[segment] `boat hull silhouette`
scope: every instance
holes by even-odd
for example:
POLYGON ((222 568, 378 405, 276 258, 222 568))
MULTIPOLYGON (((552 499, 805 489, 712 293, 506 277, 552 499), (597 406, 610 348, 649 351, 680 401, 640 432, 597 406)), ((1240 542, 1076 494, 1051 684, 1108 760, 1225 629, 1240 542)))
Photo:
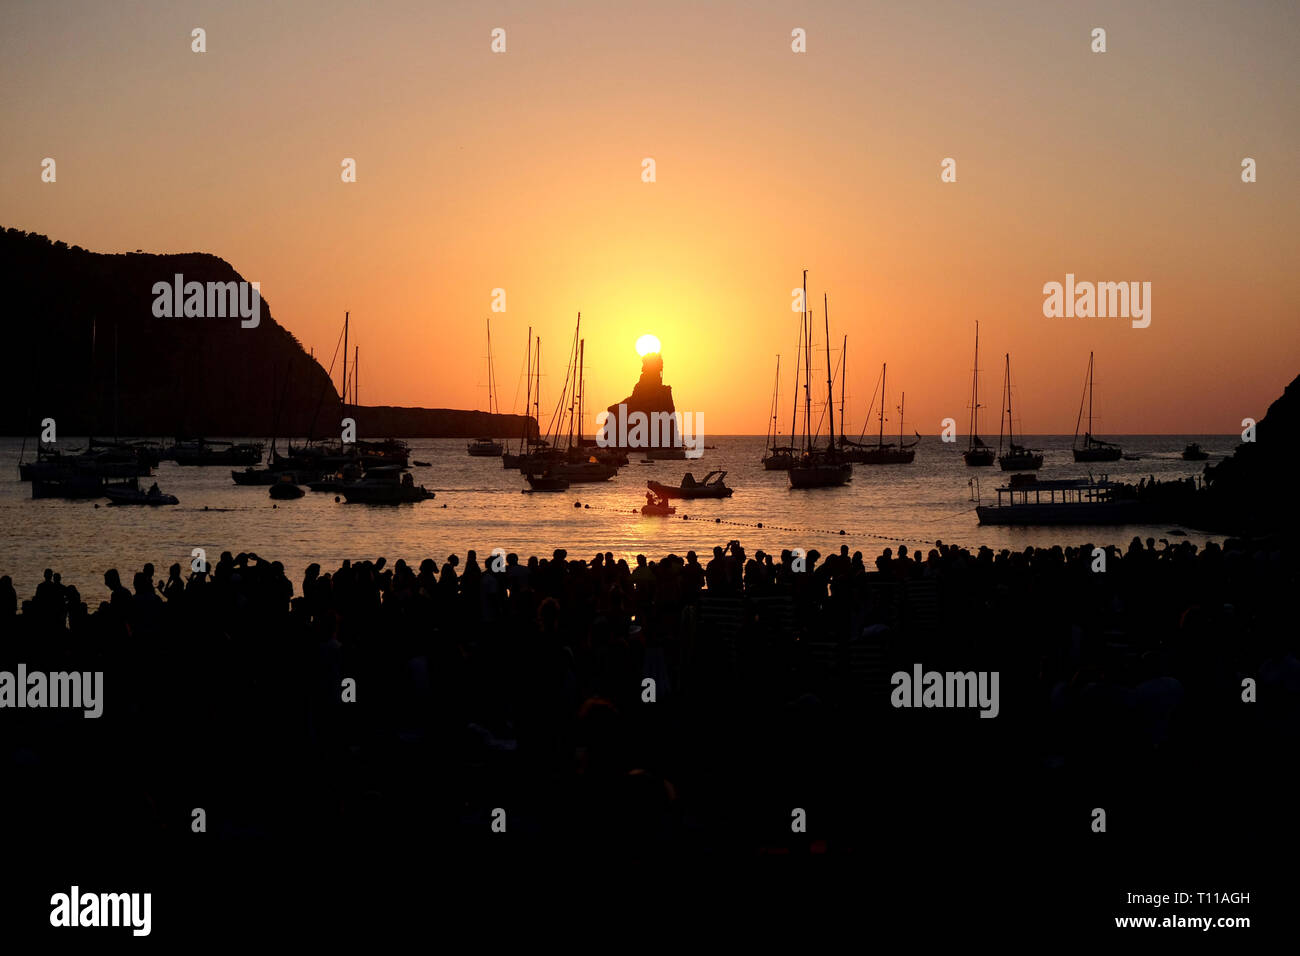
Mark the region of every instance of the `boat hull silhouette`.
POLYGON ((798 462, 788 472, 791 488, 809 488, 842 486, 852 479, 852 463, 844 461, 823 461, 821 462, 798 462))
POLYGON ((1106 462, 1119 460, 1122 455, 1122 449, 1116 445, 1109 447, 1097 447, 1073 448, 1074 462, 1106 462))

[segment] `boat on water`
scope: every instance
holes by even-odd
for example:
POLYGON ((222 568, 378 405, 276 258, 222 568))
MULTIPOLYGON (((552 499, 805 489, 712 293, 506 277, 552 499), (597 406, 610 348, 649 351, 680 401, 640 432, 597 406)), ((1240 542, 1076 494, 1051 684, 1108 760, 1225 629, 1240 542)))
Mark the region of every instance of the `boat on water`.
MULTIPOLYGON (((779 412, 780 356, 777 355, 776 373, 771 405, 767 438, 765 444, 765 452, 762 462, 765 470, 789 470, 795 459, 793 444, 778 444, 780 439, 778 418, 779 412)), ((797 401, 792 404, 792 415, 797 415, 797 401)), ((792 433, 794 428, 794 423, 792 419, 792 433)))
MULTIPOLYGON (((498 401, 491 344, 490 323, 490 317, 487 322, 488 406, 488 416, 500 415, 499 399, 498 401)), ((489 437, 480 437, 467 445, 467 453, 473 457, 500 457, 504 451, 504 446, 499 442, 489 437)))
MULTIPOLYGON (((882 371, 878 385, 881 407, 878 415, 879 421, 878 441, 874 446, 861 443, 861 435, 857 442, 848 441, 841 433, 840 449, 845 458, 853 463, 870 464, 908 464, 913 462, 915 457, 915 446, 919 443, 920 435, 911 443, 905 443, 903 435, 903 413, 905 394, 901 397, 898 409, 900 413, 899 436, 897 444, 883 442, 883 428, 885 420, 885 398, 886 364, 882 363, 882 371)), ((875 402, 875 394, 873 394, 872 408, 875 402)), ((868 420, 872 411, 869 407, 868 420)), ((841 430, 844 423, 841 416, 841 430)), ((848 344, 845 339, 845 351, 848 344)), ((844 377, 842 373, 842 390, 844 377)))
POLYGON ((1082 395, 1072 451, 1075 462, 1105 462, 1119 460, 1123 454, 1122 448, 1117 444, 1095 438, 1092 433, 1093 421, 1093 383, 1094 353, 1090 352, 1084 395, 1082 395), (1083 409, 1086 400, 1088 411, 1088 426, 1084 433, 1083 444, 1079 443, 1079 430, 1082 423, 1083 409))
POLYGON ((1183 460, 1192 461, 1208 460, 1209 454, 1202 449, 1199 443, 1193 442, 1187 445, 1183 451, 1181 456, 1183 460))
MULTIPOLYGON (((117 453, 121 459, 133 459, 146 470, 159 466, 163 450, 158 443, 146 440, 95 439, 92 435, 89 439, 88 448, 91 452, 100 451, 117 453)), ((147 470, 140 476, 149 474, 147 470)))
POLYGON ((593 458, 582 462, 563 461, 552 463, 547 472, 553 476, 566 479, 570 482, 586 483, 603 482, 611 479, 618 474, 618 467, 600 462, 593 458))
POLYGON ((525 470, 524 466, 530 459, 539 460, 549 448, 549 443, 539 435, 531 434, 533 427, 540 427, 541 336, 535 338, 536 349, 530 326, 526 359, 527 368, 526 381, 526 393, 524 422, 517 452, 504 451, 502 455, 503 468, 525 470))
POLYGON ((415 460, 410 463, 416 467, 431 467, 431 463, 426 461, 415 460))
POLYGON ((770 446, 761 462, 766 470, 773 470, 788 471, 792 466, 795 460, 795 449, 791 446, 770 446))
POLYGON ((1146 523, 1153 517, 1144 503, 1128 495, 1131 487, 1101 478, 1042 480, 1026 475, 997 490, 997 505, 977 504, 976 511, 980 525, 1108 525, 1146 523))
POLYGON ((716 470, 708 473, 702 481, 697 481, 691 472, 685 474, 679 486, 668 486, 652 480, 647 482, 647 488, 657 496, 666 499, 714 499, 730 497, 735 490, 726 486, 724 481, 727 471, 716 470))
POLYGON ((19 462, 19 477, 24 481, 59 479, 65 480, 80 476, 96 476, 102 478, 146 477, 152 475, 152 469, 147 460, 132 452, 109 448, 89 449, 85 451, 65 453, 51 445, 38 445, 36 460, 19 462))
POLYGON ((270 486, 269 491, 270 497, 277 500, 291 500, 300 498, 305 495, 305 491, 297 485, 291 473, 283 473, 278 480, 270 486))
POLYGON ((137 488, 106 487, 103 495, 109 499, 110 504, 117 505, 140 505, 149 506, 178 505, 179 501, 176 496, 161 492, 155 482, 148 491, 141 491, 137 488))
MULTIPOLYGON (((825 317, 825 329, 827 349, 827 387, 830 434, 826 449, 816 447, 816 436, 811 423, 811 313, 806 310, 802 318, 800 342, 803 361, 803 374, 805 403, 803 452, 788 469, 790 487, 800 489, 842 486, 852 479, 852 463, 843 458, 836 446, 834 426, 833 381, 830 359, 828 313, 825 317)), ((806 304, 806 270, 803 271, 804 299, 806 304)), ((824 295, 824 314, 827 310, 827 301, 824 295)))
POLYGON ((106 489, 138 489, 137 477, 110 479, 102 475, 85 472, 80 472, 65 476, 44 478, 32 478, 31 483, 33 499, 52 498, 75 499, 91 499, 105 497, 106 489))
POLYGON ((546 444, 543 451, 523 456, 519 468, 536 490, 553 490, 533 484, 537 478, 560 480, 570 483, 595 483, 609 480, 617 475, 620 461, 626 461, 625 453, 621 449, 600 447, 592 440, 584 440, 581 434, 582 410, 584 406, 583 381, 585 342, 580 336, 581 317, 579 313, 564 386, 557 409, 548 427, 546 444))
POLYGON ((1044 459, 1043 452, 1016 443, 1014 436, 1014 421, 1012 409, 1012 392, 1009 359, 1009 352, 1005 358, 1005 371, 1003 395, 1003 410, 1002 421, 1006 426, 1004 431, 1000 426, 998 454, 998 463, 1002 471, 1021 471, 1036 470, 1042 466, 1044 459), (1007 453, 1002 452, 1004 436, 1006 440, 1007 453))
MULTIPOLYGON (((347 483, 363 478, 367 473, 360 464, 352 462, 329 474, 325 474, 305 482, 310 491, 315 492, 339 493, 347 483)), ((380 466, 381 469, 398 466, 380 466)))
POLYGON ((165 457, 182 466, 244 465, 256 465, 261 462, 265 446, 263 442, 247 442, 219 441, 198 438, 194 439, 179 439, 164 453, 165 457))
POLYGON ((553 492, 566 490, 571 486, 568 479, 550 474, 535 475, 527 473, 526 480, 532 491, 541 492, 553 492))
POLYGON ((980 406, 978 399, 978 349, 979 331, 977 320, 976 328, 971 400, 970 408, 971 412, 969 431, 968 448, 962 454, 967 466, 978 467, 991 466, 995 458, 994 450, 978 436, 978 413, 980 406))
POLYGON ((412 503, 432 499, 437 496, 422 485, 416 486, 410 473, 396 468, 378 468, 367 471, 364 477, 342 484, 341 493, 348 503, 384 504, 412 503))
POLYGON ((640 508, 642 516, 670 516, 675 514, 676 508, 670 505, 666 497, 651 492, 646 494, 647 502, 640 508))

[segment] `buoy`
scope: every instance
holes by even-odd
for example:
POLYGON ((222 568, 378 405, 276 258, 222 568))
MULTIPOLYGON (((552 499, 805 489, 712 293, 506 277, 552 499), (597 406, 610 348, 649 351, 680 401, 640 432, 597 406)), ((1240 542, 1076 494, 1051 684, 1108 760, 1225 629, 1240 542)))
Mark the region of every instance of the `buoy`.
POLYGON ((575 501, 574 503, 574 507, 576 508, 580 508, 581 507, 581 503, 579 501, 575 501))
POLYGON ((97 509, 101 506, 97 503, 95 503, 94 506, 95 509, 97 509))
POLYGON ((589 510, 591 506, 588 504, 589 505, 585 505, 584 508, 589 510))
POLYGON ((337 494, 334 499, 335 502, 338 503, 340 502, 340 498, 337 494))
POLYGON ((715 518, 715 523, 721 523, 721 519, 719 518, 715 518))
POLYGON ((842 529, 839 531, 839 535, 842 536, 846 535, 846 531, 842 529))
POLYGON ((763 528, 763 524, 764 523, 760 522, 757 524, 757 528, 763 528))

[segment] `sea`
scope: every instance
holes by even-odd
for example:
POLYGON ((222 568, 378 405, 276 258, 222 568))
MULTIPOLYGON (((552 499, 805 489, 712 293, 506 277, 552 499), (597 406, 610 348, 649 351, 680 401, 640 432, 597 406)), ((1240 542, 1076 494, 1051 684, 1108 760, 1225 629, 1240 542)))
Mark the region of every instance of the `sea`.
MULTIPOLYGON (((201 548, 214 564, 222 551, 254 552, 264 560, 279 560, 296 586, 310 562, 332 571, 345 559, 438 560, 474 549, 481 563, 496 550, 546 557, 563 548, 571 560, 608 552, 628 560, 696 550, 705 560, 714 548, 737 539, 748 552, 801 548, 826 554, 844 545, 871 560, 885 548, 929 549, 936 542, 1018 549, 1059 544, 1126 545, 1134 537, 1204 542, 1224 538, 1173 525, 1015 528, 978 525, 977 497, 989 503, 1008 476, 993 468, 969 468, 961 458, 964 437, 952 444, 923 438, 911 465, 855 465, 852 482, 840 488, 793 490, 785 472, 763 470, 763 436, 718 436, 697 460, 645 462, 637 454, 610 482, 574 485, 565 493, 525 493, 526 483, 517 470, 503 470, 501 459, 469 457, 464 439, 411 439, 412 458, 431 465, 412 468, 415 481, 436 492, 434 500, 396 506, 349 504, 330 493, 312 493, 293 501, 273 501, 266 486, 236 486, 229 466, 185 467, 163 461, 152 480, 181 503, 163 507, 110 506, 105 500, 32 500, 30 485, 19 480, 19 458, 34 456, 33 440, 0 438, 0 574, 11 576, 21 599, 30 598, 47 567, 57 572, 93 606, 107 596, 102 574, 116 567, 126 581, 148 561, 161 578, 176 561, 187 574, 194 549, 201 548), (642 517, 648 479, 674 486, 688 470, 697 478, 722 469, 735 495, 723 500, 678 501, 672 517, 642 517)), ((1045 451, 1040 477, 1059 479, 1106 475, 1115 480, 1186 479, 1233 452, 1238 435, 1108 436, 1140 460, 1087 465, 1073 463, 1070 435, 1024 436, 1025 445, 1045 451), (1208 462, 1183 462, 1181 450, 1195 440, 1211 455, 1208 462)), ((64 450, 85 448, 86 440, 60 438, 64 450)))

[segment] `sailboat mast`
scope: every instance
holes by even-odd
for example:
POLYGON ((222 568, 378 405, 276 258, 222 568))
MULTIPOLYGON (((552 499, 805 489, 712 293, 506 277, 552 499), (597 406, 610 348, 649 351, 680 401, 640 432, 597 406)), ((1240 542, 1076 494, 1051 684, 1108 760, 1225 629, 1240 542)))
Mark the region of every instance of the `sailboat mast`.
POLYGON ((1093 369, 1094 353, 1090 351, 1089 370, 1088 395, 1089 421, 1088 436, 1091 437, 1091 432, 1093 425, 1093 369))
POLYGON ((803 322, 801 326, 801 335, 803 339, 805 372, 804 377, 805 409, 804 448, 805 452, 809 450, 811 441, 810 420, 811 407, 810 378, 811 369, 809 353, 810 349, 810 330, 809 311, 807 307, 807 297, 806 280, 807 270, 803 270, 803 299, 805 306, 803 322))
POLYGON ((885 407, 885 382, 887 363, 882 363, 881 392, 881 408, 879 414, 879 426, 878 447, 883 447, 883 422, 885 407))
POLYGON ((521 439, 520 454, 524 454, 528 434, 527 419, 532 400, 532 330, 529 326, 526 350, 526 398, 524 410, 523 435, 521 439))
POLYGON ((540 431, 540 388, 541 366, 541 349, 540 336, 537 336, 537 343, 536 360, 537 386, 534 393, 534 410, 537 427, 540 431))
POLYGON ((835 445, 835 432, 834 419, 832 365, 830 360, 829 341, 829 327, 827 297, 824 292, 824 311, 825 337, 827 352, 827 385, 828 389, 829 441, 829 447, 833 452, 835 445))
POLYGON ((1012 392, 1009 367, 1009 353, 1006 353, 1005 358, 1006 362, 1005 377, 1005 381, 1007 412, 1007 432, 1009 445, 1014 448, 1014 426, 1012 400, 1012 392))
POLYGON ((900 404, 899 408, 900 412, 900 439, 899 446, 901 451, 903 447, 903 420, 904 416, 903 412, 905 400, 905 392, 900 394, 900 404))
POLYGON ((970 436, 968 443, 970 449, 974 449, 974 439, 978 433, 978 347, 979 331, 977 320, 976 328, 972 392, 972 410, 970 436))
POLYGON ((343 356, 342 383, 341 394, 344 405, 346 406, 348 402, 347 352, 349 328, 349 321, 350 313, 345 311, 345 322, 343 356))
POLYGON ((774 385, 774 390, 772 398, 771 413, 768 432, 768 447, 771 448, 775 446, 776 438, 778 431, 777 421, 778 415, 779 382, 780 366, 780 357, 778 353, 776 365, 776 373, 774 385))
POLYGON ((571 428, 576 432, 579 446, 581 445, 582 435, 583 378, 584 374, 585 339, 579 341, 578 375, 575 385, 575 410, 574 417, 571 423, 571 428))
POLYGON ((117 440, 118 436, 119 414, 119 397, 120 393, 119 389, 118 372, 118 325, 115 320, 114 327, 114 439, 117 440))
POLYGON ((799 405, 798 399, 799 391, 802 343, 803 339, 802 322, 801 317, 801 328, 796 350, 795 373, 795 393, 792 400, 792 423, 790 437, 792 447, 797 433, 797 413, 799 405))
POLYGON ((845 417, 844 413, 845 403, 845 392, 847 376, 847 334, 843 336, 842 353, 841 384, 841 414, 840 437, 840 447, 843 448, 845 441, 844 431, 845 423, 845 417))
POLYGON ((359 389, 359 346, 354 346, 354 353, 353 374, 352 391, 352 401, 354 408, 359 405, 358 393, 359 389))

